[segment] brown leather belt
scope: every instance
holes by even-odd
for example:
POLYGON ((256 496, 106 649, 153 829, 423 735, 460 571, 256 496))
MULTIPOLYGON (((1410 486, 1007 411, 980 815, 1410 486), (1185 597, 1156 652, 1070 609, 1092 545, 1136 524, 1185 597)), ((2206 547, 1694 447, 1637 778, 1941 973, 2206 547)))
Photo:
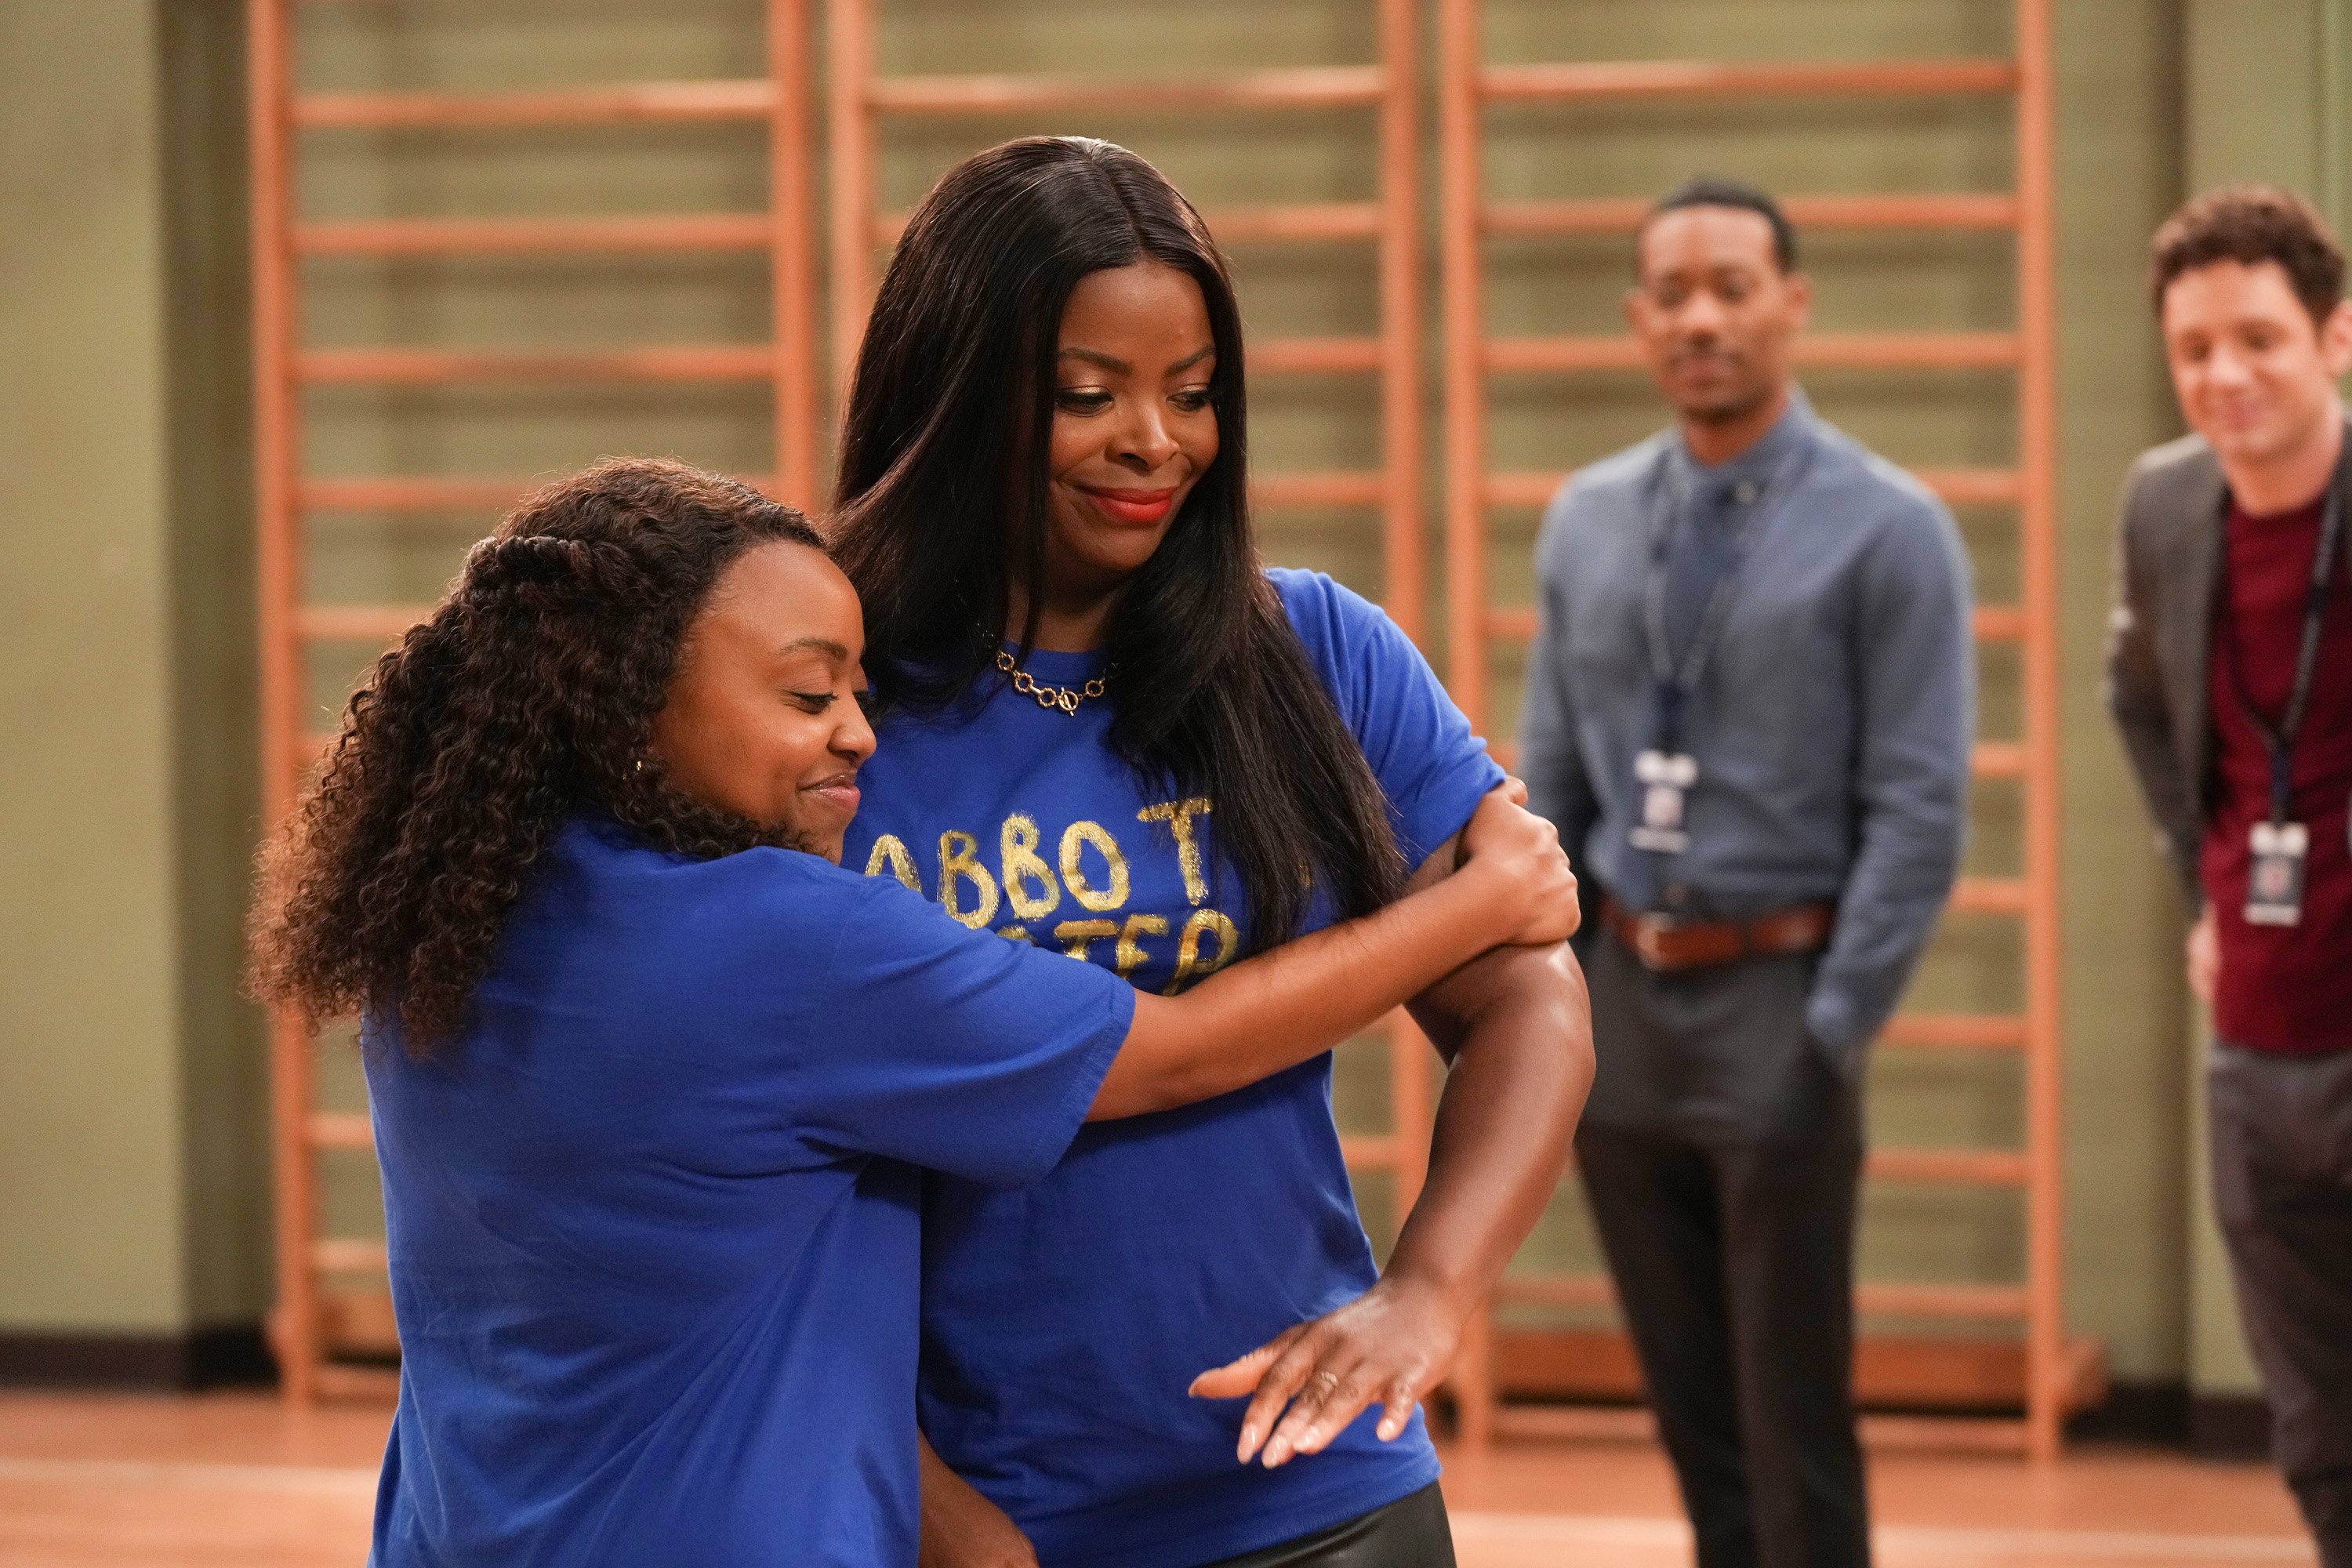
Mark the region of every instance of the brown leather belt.
POLYGON ((1813 952, 1827 945, 1834 921, 1834 905, 1823 901, 1799 905, 1748 921, 1686 921, 1661 912, 1633 913, 1608 897, 1602 906, 1603 925, 1652 972, 1665 973, 1717 965, 1750 957, 1813 952))

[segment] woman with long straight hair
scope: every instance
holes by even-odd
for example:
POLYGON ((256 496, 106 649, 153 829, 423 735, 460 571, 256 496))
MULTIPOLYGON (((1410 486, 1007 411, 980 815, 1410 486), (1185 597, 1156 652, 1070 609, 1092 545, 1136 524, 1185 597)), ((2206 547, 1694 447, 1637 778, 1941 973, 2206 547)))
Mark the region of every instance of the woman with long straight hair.
MULTIPOLYGON (((847 400, 832 539, 865 602, 883 747, 844 862, 924 892, 963 923, 1110 968, 1141 992, 1177 994, 1244 954, 1268 950, 1450 873, 1471 811, 1503 777, 1410 642, 1376 608, 1321 575, 1265 569, 1248 523, 1243 336, 1226 268, 1194 209, 1142 158, 1097 141, 1046 137, 1005 143, 951 170, 914 213, 879 290, 847 400)), ((1416 996, 1414 1012, 1451 1066, 1426 1184, 1383 1273, 1360 1226, 1331 1110, 1328 1055, 1201 1106, 1084 1131, 1045 1180, 1017 1194, 941 1175, 926 1182, 921 1424, 938 1459, 925 1469, 925 1552, 940 1563, 1041 1561, 1051 1568, 1191 1568, 1221 1562, 1428 1566, 1451 1561, 1436 1464, 1416 1403, 1446 1372, 1467 1321, 1553 1192, 1592 1067, 1581 980, 1563 948, 1494 952, 1416 996)))
POLYGON ((1048 1170, 1084 1121, 1167 1110, 1293 1066, 1494 941, 1550 941, 1573 923, 1574 885, 1559 853, 1499 801, 1482 805, 1467 887, 1438 889, 1170 1000, 955 925, 907 892, 837 866, 873 735, 864 716, 857 599, 800 516, 733 481, 654 459, 614 460, 540 492, 477 548, 449 597, 377 666, 352 701, 320 778, 266 858, 254 924, 253 989, 315 1021, 358 1009, 383 1190, 403 1384, 376 1508, 373 1564, 707 1564, 716 1568, 915 1568, 918 1163, 975 1182, 1017 1184, 1048 1170))

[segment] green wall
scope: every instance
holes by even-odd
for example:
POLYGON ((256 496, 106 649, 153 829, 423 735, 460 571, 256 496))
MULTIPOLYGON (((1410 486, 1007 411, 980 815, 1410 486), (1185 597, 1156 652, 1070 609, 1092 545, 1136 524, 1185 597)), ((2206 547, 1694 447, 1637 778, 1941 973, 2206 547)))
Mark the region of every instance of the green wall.
POLYGON ((0 466, 11 476, 7 526, 0 531, 0 691, 10 736, 0 765, 0 1332, 171 1334, 252 1318, 267 1294, 257 1035, 232 984, 254 790, 241 347, 236 5, 89 0, 71 5, 0 6, 0 466))
POLYGON ((2183 993, 2178 975, 2178 897, 2160 862, 2099 695, 2115 502, 2123 471, 2136 452, 2177 432, 2168 384, 2138 285, 2148 235, 2178 199, 2179 15, 2169 0, 2058 8, 2058 212, 2061 662, 2064 832, 2068 1299, 2070 1328, 2105 1340, 2117 1376, 2167 1382, 2184 1376, 2183 993))
MULTIPOLYGON (((268 1298, 265 1115, 257 1032, 232 987, 254 805, 238 57, 236 0, 88 0, 0 9, 0 440, 17 479, 14 526, 0 533, 0 672, 17 742, 1 763, 0 1179, 24 1199, 0 1213, 0 1331, 167 1331, 252 1317, 268 1298)), ((2131 455, 2178 429, 2139 285, 2147 234, 2189 187, 2252 173, 2347 196, 2320 126, 2341 123, 2341 67, 2284 84, 2270 61, 2336 58, 2345 0, 2108 0, 2057 7, 2070 1316, 2131 1379, 2244 1386, 2193 1160, 2191 1019, 2176 973, 2179 916, 2096 695, 2115 488, 2131 455)), ((2002 104, 1961 100, 1493 111, 1488 187, 1498 195, 1643 194, 1700 166, 1755 177, 1785 192, 2005 188, 2012 177, 2002 104)), ((759 259, 577 258, 315 262, 304 331, 313 343, 753 341, 768 331, 759 259)), ((302 205, 310 215, 754 209, 765 201, 764 148, 754 128, 704 126, 451 133, 335 132, 305 141, 302 205)), ((301 7, 299 53, 309 87, 478 89, 627 76, 754 75, 762 64, 759 0, 583 0, 485 8, 457 0, 406 0, 398 7, 301 7)), ((661 451, 751 472, 772 461, 763 391, 565 387, 320 392, 309 398, 312 472, 535 475, 617 450, 661 451)), ((1357 1, 888 0, 880 44, 886 70, 1197 68, 1370 58, 1372 8, 1357 1)), ((1488 1, 1491 58, 2000 54, 2011 46, 2003 0, 1488 1)), ((1155 157, 1202 204, 1371 194, 1369 115, 1330 114, 900 124, 884 142, 885 197, 901 205, 966 150, 1032 128, 1104 133, 1155 157)), ((1824 327, 2000 327, 2015 306, 2005 237, 1819 235, 1807 237, 1824 327)), ((1900 461, 1996 465, 2014 459, 2013 394, 2001 375, 1890 376, 1815 376, 1823 411, 1900 461)), ((2014 1203, 2000 1195, 1882 1188, 1869 1205, 1864 1271, 1993 1279, 2021 1266, 2014 1203)), ((325 600, 431 597, 489 519, 334 515, 314 522, 309 592, 325 600)), ((1648 389, 1632 377, 1496 385, 1496 466, 1569 466, 1611 450, 1660 422, 1648 389)), ((2014 1064, 1886 1053, 1874 1075, 1874 1125, 1884 1142, 2003 1140, 2018 1135, 2014 1064)), ((1492 320, 1503 331, 1609 331, 1625 274, 1619 241, 1493 246, 1492 320)), ((1368 331, 1376 296, 1368 247, 1244 247, 1235 258, 1256 333, 1368 331)), ((1360 380, 1261 381, 1253 433, 1264 469, 1368 467, 1378 458, 1377 412, 1360 380)), ((2013 1006, 2016 945, 2001 921, 1954 919, 1919 981, 1923 1006, 2013 1006)), ((1374 519, 1338 512, 1268 514, 1269 553, 1381 587, 1374 519)), ((2021 844, 2015 790, 1989 784, 1979 794, 1972 866, 2013 868, 2021 844)), ((2015 588, 2011 519, 1994 510, 1962 517, 1987 598, 2015 588)), ((330 1223, 354 1231, 378 1223, 365 1162, 331 1169, 330 1223)), ((1380 1063, 1358 1050, 1340 1078, 1342 1118, 1372 1126, 1384 1115, 1380 1063)), ((1497 516, 1496 594, 1524 597, 1533 515, 1497 516)), ((1530 1258, 1556 1264, 1591 1256, 1573 1196, 1558 1205, 1530 1258)), ((1987 732, 2017 723, 2017 669, 2000 649, 1986 658, 1987 732)), ((370 649, 326 649, 311 685, 323 716, 370 649)), ((358 1104, 347 1055, 327 1048, 329 1095, 358 1104)), ((1515 705, 1517 668, 1497 656, 1498 714, 1515 705)), ((1364 1194, 1377 1233, 1389 1207, 1377 1184, 1364 1194)))

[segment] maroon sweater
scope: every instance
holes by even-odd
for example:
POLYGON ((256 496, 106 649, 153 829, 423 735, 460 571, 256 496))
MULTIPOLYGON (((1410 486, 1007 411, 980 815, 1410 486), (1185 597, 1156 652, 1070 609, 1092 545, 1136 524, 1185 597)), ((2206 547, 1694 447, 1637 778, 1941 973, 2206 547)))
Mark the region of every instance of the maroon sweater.
POLYGON ((2251 926, 2245 920, 2252 826, 2270 813, 2270 756, 2261 734, 2246 718, 2239 692, 2274 726, 2285 709, 2293 681, 2322 508, 2318 501, 2291 513, 2257 518, 2232 505, 2226 526, 2227 594, 2217 597, 2208 691, 2217 743, 2216 773, 2201 858, 2202 883, 2216 916, 2221 963, 2216 1006, 2216 1032, 2230 1044, 2264 1052, 2305 1055, 2352 1048, 2352 847, 2347 847, 2347 800, 2352 798, 2352 592, 2339 543, 2309 707, 2293 753, 2293 819, 2307 825, 2310 847, 2301 922, 2293 927, 2251 926))

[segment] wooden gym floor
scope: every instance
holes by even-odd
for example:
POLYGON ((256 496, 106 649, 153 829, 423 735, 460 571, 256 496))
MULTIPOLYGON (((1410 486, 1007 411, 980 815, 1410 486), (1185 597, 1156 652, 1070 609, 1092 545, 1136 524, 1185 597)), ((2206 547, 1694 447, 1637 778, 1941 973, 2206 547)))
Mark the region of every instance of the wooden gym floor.
MULTIPOLYGON (((28 1568, 356 1568, 365 1558, 374 1479, 388 1416, 381 1408, 341 1408, 297 1414, 254 1394, 179 1396, 0 1394, 0 1565, 28 1568)), ((1881 1568, 2207 1568, 2220 1564, 2313 1564, 2290 1501, 2272 1471, 2145 1451, 2087 1447, 2044 1469, 2004 1458, 1888 1454, 1872 1461, 1881 1568)), ((1669 1473, 1654 1449, 1636 1443, 1509 1444, 1484 1456, 1450 1456, 1446 1482, 1463 1568, 1664 1568, 1690 1560, 1669 1473)))

